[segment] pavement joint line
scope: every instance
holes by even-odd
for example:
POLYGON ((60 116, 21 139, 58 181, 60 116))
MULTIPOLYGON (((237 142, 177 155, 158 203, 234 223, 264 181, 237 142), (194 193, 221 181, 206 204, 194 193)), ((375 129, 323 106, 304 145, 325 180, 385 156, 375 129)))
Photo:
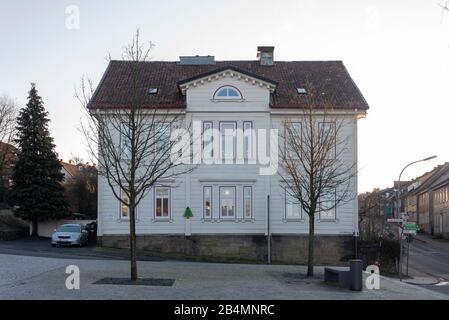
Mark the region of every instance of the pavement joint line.
POLYGON ((0 284, 0 289, 5 287, 12 288, 18 287, 18 286, 26 284, 28 281, 38 277, 55 271, 59 269, 64 269, 67 267, 65 266, 59 266, 61 267, 56 267, 49 270, 44 271, 39 273, 25 278, 1 285, 0 284))

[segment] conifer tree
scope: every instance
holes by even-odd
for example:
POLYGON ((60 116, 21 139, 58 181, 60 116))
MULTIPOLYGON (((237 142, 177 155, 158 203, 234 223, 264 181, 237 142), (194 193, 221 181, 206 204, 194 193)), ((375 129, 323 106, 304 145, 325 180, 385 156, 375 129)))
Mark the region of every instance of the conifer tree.
POLYGON ((62 185, 63 175, 60 162, 54 149, 53 139, 50 135, 48 128, 48 113, 44 108, 42 99, 38 93, 33 83, 29 92, 28 102, 25 108, 21 109, 17 121, 17 136, 16 141, 18 148, 18 159, 14 168, 12 194, 17 206, 14 213, 20 218, 31 221, 33 225, 33 236, 37 236, 38 232, 37 228, 38 222, 54 218, 62 218, 68 214, 67 206, 62 185))

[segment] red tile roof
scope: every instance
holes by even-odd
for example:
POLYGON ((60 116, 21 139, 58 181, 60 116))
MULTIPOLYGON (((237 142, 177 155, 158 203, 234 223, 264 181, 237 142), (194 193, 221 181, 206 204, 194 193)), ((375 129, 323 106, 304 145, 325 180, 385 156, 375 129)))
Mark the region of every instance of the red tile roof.
POLYGON ((368 104, 355 84, 341 61, 295 61, 291 62, 275 61, 274 66, 261 66, 259 61, 218 61, 213 65, 183 65, 176 62, 141 62, 111 61, 89 105, 90 109, 113 108, 120 108, 128 106, 135 98, 142 102, 142 106, 146 108, 185 108, 185 98, 179 90, 178 84, 188 79, 199 77, 204 74, 209 74, 227 67, 235 68, 243 72, 277 84, 277 89, 271 96, 271 108, 299 108, 304 107, 305 97, 297 93, 297 88, 304 87, 309 83, 314 89, 319 88, 320 94, 316 95, 322 100, 317 103, 331 102, 334 108, 368 110, 368 104), (138 74, 137 84, 140 89, 134 96, 132 80, 134 71, 138 74), (158 88, 158 93, 154 95, 148 95, 148 88, 158 88))

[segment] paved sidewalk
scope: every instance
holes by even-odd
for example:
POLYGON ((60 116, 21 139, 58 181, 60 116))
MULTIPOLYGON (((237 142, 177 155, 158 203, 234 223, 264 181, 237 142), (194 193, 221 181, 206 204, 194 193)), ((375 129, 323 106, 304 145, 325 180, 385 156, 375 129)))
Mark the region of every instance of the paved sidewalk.
POLYGON ((93 284, 100 279, 107 277, 121 278, 129 276, 129 262, 117 260, 75 260, 20 256, 0 254, 0 299, 177 299, 181 300, 210 299, 342 299, 384 299, 388 300, 403 299, 449 299, 449 296, 421 287, 399 282, 399 280, 381 277, 379 290, 369 290, 365 289, 361 292, 353 292, 322 282, 323 268, 316 268, 317 276, 313 279, 304 278, 306 268, 302 266, 262 265, 207 263, 173 261, 145 261, 139 263, 140 277, 169 278, 176 280, 172 287, 111 285, 93 284), (77 265, 81 272, 81 290, 68 290, 65 286, 66 277, 65 270, 68 265, 77 265))

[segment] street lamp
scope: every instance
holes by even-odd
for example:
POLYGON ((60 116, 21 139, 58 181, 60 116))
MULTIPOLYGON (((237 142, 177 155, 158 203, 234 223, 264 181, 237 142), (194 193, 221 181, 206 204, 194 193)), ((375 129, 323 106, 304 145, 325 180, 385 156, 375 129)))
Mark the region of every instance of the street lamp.
MULTIPOLYGON (((430 160, 434 159, 438 156, 434 155, 420 160, 414 161, 406 165, 402 170, 399 176, 397 189, 396 192, 396 213, 395 211, 396 218, 401 218, 399 213, 401 204, 400 203, 401 178, 402 175, 406 168, 407 168, 413 164, 430 160)), ((399 239, 400 245, 399 268, 399 273, 400 281, 402 281, 402 231, 399 236, 401 238, 399 239)))

